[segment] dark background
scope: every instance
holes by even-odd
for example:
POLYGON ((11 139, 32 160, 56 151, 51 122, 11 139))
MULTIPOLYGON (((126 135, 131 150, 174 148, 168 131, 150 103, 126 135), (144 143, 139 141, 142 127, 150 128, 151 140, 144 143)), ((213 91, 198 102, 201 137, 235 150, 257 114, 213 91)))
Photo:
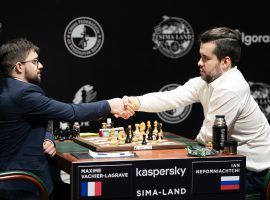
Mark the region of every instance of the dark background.
MULTIPOLYGON (((217 26, 227 26, 231 28, 238 29, 248 35, 270 35, 270 29, 269 25, 270 13, 264 2, 258 1, 250 3, 245 1, 241 2, 233 1, 185 1, 177 0, 155 1, 85 1, 81 0, 71 1, 56 0, 46 1, 29 1, 9 1, 0 7, 0 42, 17 37, 25 37, 41 48, 40 57, 44 67, 41 86, 49 97, 66 102, 71 103, 76 92, 84 85, 91 84, 97 92, 97 100, 107 99, 129 95, 139 95, 160 90, 163 86, 173 83, 184 84, 188 79, 199 75, 197 64, 199 57, 199 50, 196 42, 199 33, 207 29, 217 26), (195 39, 193 47, 185 56, 175 59, 169 58, 157 50, 152 50, 155 45, 151 38, 155 28, 162 20, 164 15, 171 17, 177 17, 186 20, 193 28, 195 39), (73 55, 69 52, 64 43, 64 31, 68 24, 74 19, 82 16, 89 17, 97 21, 102 27, 104 34, 104 43, 100 51, 92 57, 86 58, 80 58, 73 55)), ((269 84, 268 72, 269 62, 269 42, 253 43, 249 46, 243 45, 242 58, 241 63, 238 67, 248 81, 269 84)), ((163 131, 170 131, 191 138, 195 138, 201 126, 203 119, 202 108, 200 104, 193 104, 191 114, 181 123, 175 124, 163 123, 163 131)), ((138 113, 128 120, 111 118, 116 126, 125 126, 147 120, 153 120, 163 121, 154 113, 138 113)), ((101 125, 101 121, 90 123, 89 131, 97 132, 101 125)))

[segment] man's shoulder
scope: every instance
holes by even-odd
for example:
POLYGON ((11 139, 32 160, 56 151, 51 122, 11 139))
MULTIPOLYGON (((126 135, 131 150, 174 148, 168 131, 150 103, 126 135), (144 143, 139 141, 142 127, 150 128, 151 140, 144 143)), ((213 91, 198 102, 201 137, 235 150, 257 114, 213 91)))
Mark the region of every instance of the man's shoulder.
POLYGON ((3 97, 7 97, 13 99, 21 99, 22 97, 22 96, 35 93, 39 93, 44 94, 43 90, 37 85, 30 83, 22 81, 12 78, 6 78, 5 81, 5 88, 1 93, 3 97))
POLYGON ((7 78, 7 83, 9 87, 9 88, 20 89, 20 91, 23 91, 29 89, 34 89, 41 90, 41 88, 37 85, 32 83, 26 82, 19 80, 18 80, 14 78, 7 78))

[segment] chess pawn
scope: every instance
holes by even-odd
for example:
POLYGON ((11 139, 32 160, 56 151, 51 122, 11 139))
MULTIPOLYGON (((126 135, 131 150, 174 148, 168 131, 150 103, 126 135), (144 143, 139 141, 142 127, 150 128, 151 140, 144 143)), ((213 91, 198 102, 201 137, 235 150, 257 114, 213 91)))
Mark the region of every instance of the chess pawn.
POLYGON ((147 143, 146 138, 146 134, 143 134, 143 136, 142 145, 146 145, 147 143))
POLYGON ((161 133, 158 133, 157 136, 158 137, 156 142, 159 143, 163 142, 162 141, 162 137, 161 133))
POLYGON ((102 125, 102 129, 105 129, 106 127, 106 122, 103 122, 102 125))
POLYGON ((137 142, 138 140, 138 139, 135 134, 135 132, 132 132, 131 142, 132 141, 133 142, 137 142))

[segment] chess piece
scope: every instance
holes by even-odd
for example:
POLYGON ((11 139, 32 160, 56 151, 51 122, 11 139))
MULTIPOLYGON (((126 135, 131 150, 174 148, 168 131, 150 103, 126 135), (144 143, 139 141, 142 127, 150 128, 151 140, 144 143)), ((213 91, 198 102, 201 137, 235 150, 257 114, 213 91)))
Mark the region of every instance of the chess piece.
POLYGON ((153 136, 155 136, 155 139, 158 140, 158 123, 155 119, 154 123, 153 136))
POLYGON ((147 134, 145 132, 145 130, 146 126, 144 122, 141 122, 139 126, 139 130, 140 134, 139 141, 143 141, 143 135, 147 134))
POLYGON ((146 145, 147 143, 146 138, 146 134, 143 134, 143 136, 142 145, 146 145))
POLYGON ((114 130, 110 130, 109 134, 110 133, 109 139, 108 137, 109 143, 111 145, 118 145, 118 141, 115 137, 115 132, 114 134, 115 131, 114 130))
POLYGON ((80 124, 78 122, 74 122, 72 130, 72 138, 75 138, 79 136, 80 134, 80 124))
POLYGON ((158 133, 161 138, 162 140, 163 138, 163 132, 162 127, 162 123, 158 123, 158 133))
POLYGON ((118 144, 124 144, 125 142, 125 135, 124 131, 119 131, 118 136, 118 144))
POLYGON ((114 130, 110 130, 109 133, 108 141, 110 141, 114 139, 115 139, 115 132, 114 134, 115 131, 114 130))
POLYGON ((151 125, 151 123, 148 119, 147 124, 146 134, 150 134, 148 133, 152 132, 151 128, 152 130, 151 125))
POLYGON ((162 138, 161 133, 158 133, 157 136, 157 140, 156 141, 157 143, 161 143, 162 142, 162 138))
POLYGON ((112 122, 111 119, 112 118, 107 118, 106 128, 113 128, 114 127, 112 122))
POLYGON ((139 140, 140 136, 139 124, 135 124, 135 127, 134 136, 132 141, 137 142, 139 140))
POLYGON ((132 132, 131 141, 133 142, 137 142, 138 141, 137 137, 136 137, 134 132, 132 132))
POLYGON ((131 143, 132 139, 132 132, 131 125, 128 125, 128 127, 126 133, 127 133, 125 143, 131 143))
POLYGON ((154 123, 154 127, 153 134, 157 134, 158 132, 158 123, 155 119, 154 123))
POLYGON ((102 129, 105 129, 106 127, 106 122, 103 122, 102 125, 102 129))
POLYGON ((207 148, 212 149, 213 149, 213 145, 211 141, 209 141, 206 145, 207 148))
POLYGON ((151 126, 151 122, 149 121, 147 121, 147 128, 146 133, 148 137, 146 138, 149 140, 153 140, 153 134, 151 126))

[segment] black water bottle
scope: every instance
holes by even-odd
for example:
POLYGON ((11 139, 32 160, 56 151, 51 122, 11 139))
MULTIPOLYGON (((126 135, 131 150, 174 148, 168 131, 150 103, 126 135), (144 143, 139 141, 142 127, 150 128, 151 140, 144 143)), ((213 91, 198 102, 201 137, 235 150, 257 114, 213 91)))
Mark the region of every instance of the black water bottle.
POLYGON ((224 115, 216 115, 215 121, 212 129, 213 131, 213 148, 218 151, 223 150, 224 148, 224 141, 227 141, 227 127, 224 115))

